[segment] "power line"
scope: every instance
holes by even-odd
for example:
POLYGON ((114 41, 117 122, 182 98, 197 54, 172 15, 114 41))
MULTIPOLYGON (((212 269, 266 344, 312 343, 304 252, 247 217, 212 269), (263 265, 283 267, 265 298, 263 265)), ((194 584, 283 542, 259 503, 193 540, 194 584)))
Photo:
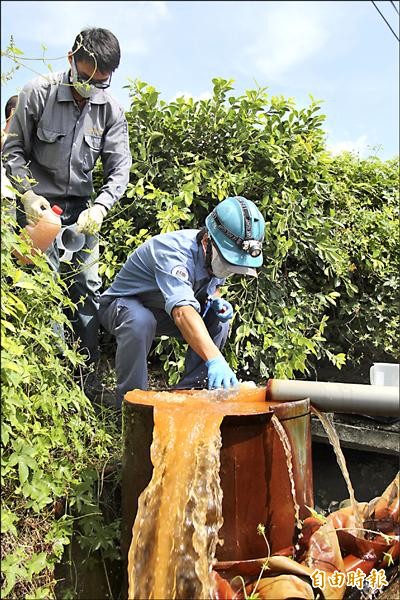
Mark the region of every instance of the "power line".
POLYGON ((371 0, 372 3, 383 19, 398 41, 400 41, 399 37, 397 35, 393 29, 379 9, 374 1, 375 0, 371 0))
POLYGON ((399 11, 397 7, 393 1, 391 0, 390 0, 393 7, 397 13, 398 15, 399 13, 399 11))

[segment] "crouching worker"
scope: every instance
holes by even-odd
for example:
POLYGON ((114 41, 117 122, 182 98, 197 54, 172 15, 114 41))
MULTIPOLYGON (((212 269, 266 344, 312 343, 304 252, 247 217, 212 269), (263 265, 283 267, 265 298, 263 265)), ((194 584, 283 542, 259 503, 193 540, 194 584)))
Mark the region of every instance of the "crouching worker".
POLYGON ((220 297, 219 289, 229 275, 236 273, 257 276, 256 268, 262 265, 262 244, 265 226, 264 219, 254 203, 242 197, 230 197, 221 202, 206 218, 205 227, 200 230, 187 229, 158 235, 146 241, 131 254, 111 285, 100 297, 99 318, 105 329, 116 337, 117 347, 116 353, 117 399, 119 409, 125 393, 132 389, 148 389, 147 357, 156 336, 165 335, 185 340, 189 345, 182 379, 176 389, 235 387, 238 380, 221 353, 227 339, 233 309, 230 303, 220 297))

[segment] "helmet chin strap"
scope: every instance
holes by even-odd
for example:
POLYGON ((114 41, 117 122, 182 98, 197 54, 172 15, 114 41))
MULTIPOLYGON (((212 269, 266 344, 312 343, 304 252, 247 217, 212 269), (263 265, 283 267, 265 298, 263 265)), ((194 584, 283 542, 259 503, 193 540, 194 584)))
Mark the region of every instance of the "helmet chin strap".
POLYGON ((206 234, 208 238, 202 240, 202 246, 205 253, 205 266, 208 271, 212 273, 211 263, 212 259, 212 244, 211 239, 208 233, 206 234))
POLYGON ((210 238, 208 236, 207 241, 206 252, 205 259, 206 257, 205 264, 207 269, 211 272, 212 272, 211 266, 212 254, 212 243, 210 238))

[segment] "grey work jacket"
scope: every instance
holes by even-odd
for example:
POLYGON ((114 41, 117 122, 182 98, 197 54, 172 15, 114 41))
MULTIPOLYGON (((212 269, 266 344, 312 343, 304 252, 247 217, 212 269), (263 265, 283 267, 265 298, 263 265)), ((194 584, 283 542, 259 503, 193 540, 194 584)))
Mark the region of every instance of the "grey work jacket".
POLYGON ((103 184, 95 201, 108 209, 122 196, 127 186, 132 159, 129 148, 128 128, 123 110, 114 98, 101 89, 89 99, 81 113, 74 101, 69 80, 68 72, 44 75, 26 84, 20 93, 17 107, 10 125, 9 134, 3 147, 3 158, 7 173, 15 188, 22 193, 30 188, 44 197, 57 200, 71 196, 85 198, 93 193, 92 172, 99 156, 103 166, 103 184), (30 183, 27 178, 34 179, 37 183, 30 183))

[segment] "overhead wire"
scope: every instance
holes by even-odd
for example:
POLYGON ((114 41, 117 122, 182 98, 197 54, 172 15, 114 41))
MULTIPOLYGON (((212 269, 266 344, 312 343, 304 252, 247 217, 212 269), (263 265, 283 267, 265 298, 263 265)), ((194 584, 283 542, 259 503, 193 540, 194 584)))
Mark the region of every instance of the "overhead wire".
POLYGON ((399 14, 399 10, 393 1, 391 0, 391 3, 393 7, 397 13, 398 14, 399 14))
POLYGON ((399 37, 397 35, 385 17, 379 9, 374 1, 375 0, 371 0, 372 3, 383 19, 391 31, 398 41, 400 41, 399 37))

